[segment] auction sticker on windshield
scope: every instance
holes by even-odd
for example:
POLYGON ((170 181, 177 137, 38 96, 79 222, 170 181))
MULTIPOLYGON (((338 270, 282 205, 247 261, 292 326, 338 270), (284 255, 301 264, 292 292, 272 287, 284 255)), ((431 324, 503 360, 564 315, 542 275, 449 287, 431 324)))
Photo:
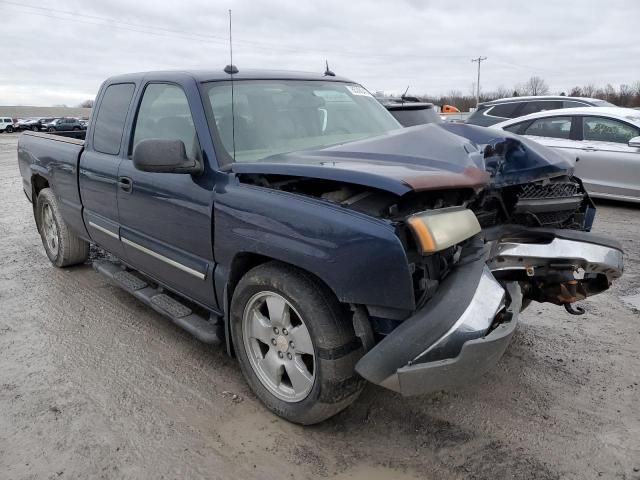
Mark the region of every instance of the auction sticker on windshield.
POLYGON ((346 85, 346 88, 354 95, 368 96, 371 97, 372 95, 365 89, 359 85, 346 85))

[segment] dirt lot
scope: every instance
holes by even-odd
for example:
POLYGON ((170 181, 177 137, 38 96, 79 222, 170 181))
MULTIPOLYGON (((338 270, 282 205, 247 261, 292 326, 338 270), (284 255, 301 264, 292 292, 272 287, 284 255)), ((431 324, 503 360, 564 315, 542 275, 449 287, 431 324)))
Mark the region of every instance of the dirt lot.
POLYGON ((31 208, 22 191, 16 160, 17 135, 1 134, 0 147, 0 479, 173 478, 249 478, 274 479, 322 477, 345 479, 503 479, 578 479, 593 478, 640 479, 640 207, 611 203, 600 206, 595 230, 617 237, 627 252, 625 275, 612 290, 586 303, 587 315, 573 318, 560 307, 534 305, 524 313, 516 337, 498 367, 474 385, 456 391, 409 399, 369 385, 357 403, 345 412, 319 426, 303 428, 283 421, 267 412, 248 389, 235 362, 220 349, 204 346, 85 266, 64 270, 54 269, 47 260, 34 225, 31 208))

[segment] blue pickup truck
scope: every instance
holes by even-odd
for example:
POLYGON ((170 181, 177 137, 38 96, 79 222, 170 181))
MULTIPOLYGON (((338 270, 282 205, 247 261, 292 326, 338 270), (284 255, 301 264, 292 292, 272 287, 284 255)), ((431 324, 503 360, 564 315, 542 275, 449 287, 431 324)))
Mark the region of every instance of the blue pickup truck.
POLYGON ((589 233, 596 209, 566 160, 552 151, 513 134, 460 124, 431 124, 404 128, 360 85, 341 77, 276 71, 242 71, 231 74, 221 71, 139 73, 110 78, 101 86, 88 130, 65 135, 25 132, 18 142, 18 159, 23 182, 47 256, 57 268, 88 262, 90 243, 109 253, 91 259, 95 269, 202 341, 222 344, 236 357, 250 387, 269 409, 292 422, 310 424, 322 421, 352 404, 367 381, 406 395, 426 393, 473 381, 498 361, 512 337, 520 312, 532 301, 553 303, 579 315, 574 303, 606 290, 623 271, 623 254, 617 242, 589 233))

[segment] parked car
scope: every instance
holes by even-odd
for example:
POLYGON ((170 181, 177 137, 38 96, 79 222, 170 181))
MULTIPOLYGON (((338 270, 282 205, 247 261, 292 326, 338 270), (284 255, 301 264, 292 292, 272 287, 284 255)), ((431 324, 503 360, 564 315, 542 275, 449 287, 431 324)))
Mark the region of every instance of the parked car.
POLYGON ((35 219, 47 256, 57 268, 86 262, 92 242, 121 260, 95 258, 93 268, 204 342, 225 342, 228 353, 236 355, 248 384, 269 409, 292 422, 316 424, 344 409, 356 399, 366 380, 409 396, 471 382, 496 363, 510 342, 521 310, 532 301, 556 303, 577 314, 571 303, 606 290, 622 272, 623 253, 617 242, 589 233, 596 211, 580 182, 571 175, 571 164, 556 152, 514 134, 462 124, 432 124, 403 128, 362 86, 342 77, 271 71, 235 71, 233 79, 222 71, 139 73, 110 78, 101 86, 86 141, 27 132, 18 140, 18 160, 26 195, 33 202, 35 219))
POLYGON ((607 198, 640 202, 640 114, 637 110, 624 108, 604 108, 584 107, 541 112, 497 124, 493 127, 514 133, 524 135, 546 146, 559 150, 575 161, 575 173, 580 177, 592 197, 607 198))
POLYGON ((18 129, 23 130, 42 131, 44 125, 53 122, 57 118, 49 117, 47 118, 33 118, 24 120, 18 123, 18 129))
POLYGON ((406 127, 430 123, 440 123, 442 120, 438 114, 436 107, 431 103, 427 103, 405 98, 383 97, 376 97, 380 102, 393 116, 401 124, 406 127))
POLYGON ((50 132, 61 131, 78 131, 86 129, 77 119, 73 118, 59 118, 45 123, 44 121, 41 125, 40 129, 46 131, 50 132))
POLYGON ((8 117, 0 117, 0 132, 12 133, 14 130, 14 125, 13 127, 14 122, 12 118, 8 117))
POLYGON ((474 113, 466 119, 466 123, 483 126, 490 126, 500 122, 534 113, 542 111, 552 110, 566 108, 573 108, 589 106, 602 107, 614 107, 616 106, 604 100, 582 97, 552 96, 528 96, 526 97, 515 97, 499 99, 487 102, 480 103, 474 113))

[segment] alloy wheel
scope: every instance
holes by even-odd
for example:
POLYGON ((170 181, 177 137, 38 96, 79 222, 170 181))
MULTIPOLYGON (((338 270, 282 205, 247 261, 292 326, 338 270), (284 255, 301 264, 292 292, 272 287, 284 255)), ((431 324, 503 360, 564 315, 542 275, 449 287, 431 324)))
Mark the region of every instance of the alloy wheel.
POLYGON ((316 374, 316 358, 310 335, 303 319, 292 305, 282 296, 270 291, 256 293, 247 303, 244 310, 242 322, 243 341, 251 366, 261 383, 276 397, 287 402, 298 402, 307 397, 314 385, 316 374))

